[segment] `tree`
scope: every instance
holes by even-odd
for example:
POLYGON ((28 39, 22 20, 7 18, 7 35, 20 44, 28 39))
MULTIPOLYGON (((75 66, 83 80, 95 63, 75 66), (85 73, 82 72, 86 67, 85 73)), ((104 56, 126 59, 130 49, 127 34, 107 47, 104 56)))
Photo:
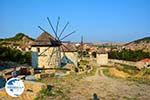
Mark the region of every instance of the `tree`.
POLYGON ((138 61, 145 58, 150 58, 150 53, 148 52, 144 52, 141 50, 134 51, 130 50, 123 49, 123 50, 119 52, 120 51, 110 51, 108 54, 109 58, 114 59, 124 60, 131 61, 138 61))
POLYGON ((26 63, 30 65, 31 63, 31 52, 21 52, 21 51, 16 49, 12 49, 8 47, 0 47, 0 60, 5 61, 10 61, 17 62, 22 64, 26 63))

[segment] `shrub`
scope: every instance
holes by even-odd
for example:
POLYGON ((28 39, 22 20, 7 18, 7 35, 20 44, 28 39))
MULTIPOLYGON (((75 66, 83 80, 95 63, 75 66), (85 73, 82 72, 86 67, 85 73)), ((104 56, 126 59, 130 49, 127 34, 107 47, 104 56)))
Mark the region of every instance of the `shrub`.
POLYGON ((144 75, 150 75, 150 69, 145 69, 145 71, 144 75))
POLYGON ((114 59, 124 60, 131 61, 137 61, 141 60, 145 58, 150 58, 150 53, 148 52, 144 52, 141 50, 134 51, 130 50, 123 49, 122 51, 110 51, 108 54, 109 58, 114 59))
POLYGON ((23 64, 27 63, 28 64, 30 65, 31 63, 31 52, 21 52, 20 50, 14 49, 7 47, 0 47, 0 57, 1 61, 8 61, 17 62, 23 64))

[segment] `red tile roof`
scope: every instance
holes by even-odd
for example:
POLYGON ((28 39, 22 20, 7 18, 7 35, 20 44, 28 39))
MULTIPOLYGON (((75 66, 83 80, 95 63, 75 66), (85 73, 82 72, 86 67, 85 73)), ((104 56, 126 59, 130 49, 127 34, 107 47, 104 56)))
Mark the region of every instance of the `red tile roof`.
POLYGON ((148 58, 144 58, 146 59, 141 60, 141 62, 150 62, 150 59, 148 58))

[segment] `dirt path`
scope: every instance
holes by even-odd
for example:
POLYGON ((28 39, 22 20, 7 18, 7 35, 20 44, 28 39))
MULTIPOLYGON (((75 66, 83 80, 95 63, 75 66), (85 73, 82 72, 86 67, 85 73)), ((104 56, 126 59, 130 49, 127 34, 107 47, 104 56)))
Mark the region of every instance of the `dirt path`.
POLYGON ((92 76, 85 78, 81 81, 80 81, 71 89, 69 94, 68 94, 71 100, 89 100, 93 98, 93 94, 95 93, 100 100, 149 100, 150 98, 150 85, 143 84, 139 84, 135 82, 128 81, 117 79, 111 78, 104 75, 102 69, 104 68, 98 68, 94 76, 92 76), (101 75, 99 75, 99 70, 100 72, 101 75))

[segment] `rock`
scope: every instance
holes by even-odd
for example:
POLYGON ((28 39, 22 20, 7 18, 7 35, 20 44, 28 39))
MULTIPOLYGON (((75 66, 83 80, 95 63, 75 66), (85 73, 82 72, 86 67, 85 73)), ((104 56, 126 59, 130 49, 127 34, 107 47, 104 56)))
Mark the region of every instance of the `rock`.
POLYGON ((37 80, 40 79, 41 79, 41 74, 36 74, 34 75, 37 80))
POLYGON ((31 81, 35 81, 36 80, 35 76, 31 75, 29 75, 25 77, 25 80, 31 81))

